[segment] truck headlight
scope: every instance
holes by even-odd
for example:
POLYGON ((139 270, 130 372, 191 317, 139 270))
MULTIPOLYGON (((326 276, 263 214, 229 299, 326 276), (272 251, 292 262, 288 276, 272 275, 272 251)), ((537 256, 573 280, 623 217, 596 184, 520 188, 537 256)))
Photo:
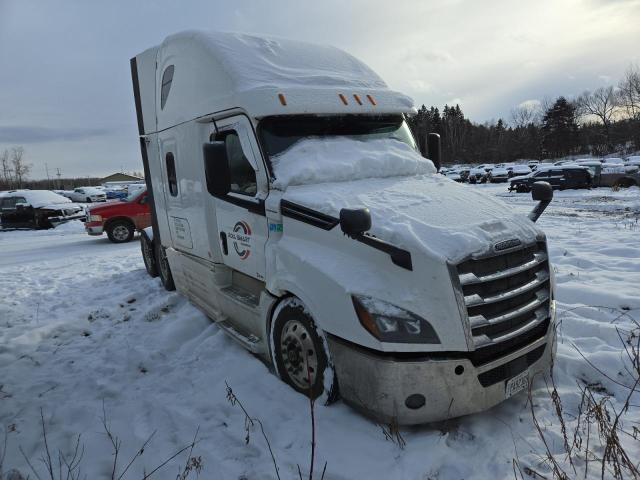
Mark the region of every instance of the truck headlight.
POLYGON ((91 222, 101 222, 102 220, 102 219, 101 215, 89 215, 88 217, 88 221, 91 222))
POLYGON ((380 341, 396 343, 416 343, 439 344, 440 341, 434 329, 428 321, 406 310, 384 301, 364 296, 352 296, 354 307, 360 322, 365 329, 380 341))

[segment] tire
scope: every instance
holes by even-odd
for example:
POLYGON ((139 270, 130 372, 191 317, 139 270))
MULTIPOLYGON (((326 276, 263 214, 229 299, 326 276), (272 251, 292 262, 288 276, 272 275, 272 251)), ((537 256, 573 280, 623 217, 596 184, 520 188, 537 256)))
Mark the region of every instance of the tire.
POLYGON ((115 220, 107 225, 106 232, 110 241, 114 243, 125 243, 131 241, 135 233, 135 229, 132 223, 126 220, 115 220))
POLYGON ((636 185, 636 183, 633 179, 627 178, 622 178, 618 180, 614 183, 613 187, 618 188, 628 188, 636 185))
POLYGON ((326 404, 331 403, 337 399, 337 381, 330 360, 327 356, 328 349, 324 337, 317 329, 313 320, 302 303, 294 298, 284 300, 285 304, 276 310, 276 316, 272 323, 271 333, 272 359, 280 378, 298 392, 315 400, 324 395, 326 404), (331 377, 330 382, 326 381, 325 377, 331 377))
POLYGON ((147 273, 153 278, 158 277, 158 269, 156 257, 155 252, 154 243, 150 241, 146 234, 143 232, 140 237, 141 252, 147 273))
POLYGON ((90 197, 87 197, 86 199, 86 203, 91 203, 91 201, 90 197))
POLYGON ((175 291, 175 284, 171 272, 169 263, 166 254, 166 250, 161 244, 157 244, 155 250, 155 256, 157 264, 157 269, 158 275, 162 284, 167 291, 175 291))

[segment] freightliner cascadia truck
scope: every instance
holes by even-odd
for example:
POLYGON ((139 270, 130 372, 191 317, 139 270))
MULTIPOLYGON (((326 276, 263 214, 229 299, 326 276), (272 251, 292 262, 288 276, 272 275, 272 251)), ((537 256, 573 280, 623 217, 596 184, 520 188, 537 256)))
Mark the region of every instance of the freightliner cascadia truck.
POLYGON ((535 375, 549 369, 555 350, 553 280, 544 233, 534 223, 553 195, 548 184, 535 184, 532 197, 539 202, 527 217, 499 201, 437 174, 440 152, 437 136, 429 136, 430 160, 422 155, 406 121, 415 111, 411 98, 393 90, 364 63, 337 48, 281 39, 229 33, 188 31, 176 35, 130 59, 140 143, 154 225, 141 235, 142 255, 149 274, 158 276, 167 290, 177 289, 234 339, 273 368, 273 372, 300 394, 332 401, 338 398, 379 421, 416 425, 486 410, 525 389, 535 375))

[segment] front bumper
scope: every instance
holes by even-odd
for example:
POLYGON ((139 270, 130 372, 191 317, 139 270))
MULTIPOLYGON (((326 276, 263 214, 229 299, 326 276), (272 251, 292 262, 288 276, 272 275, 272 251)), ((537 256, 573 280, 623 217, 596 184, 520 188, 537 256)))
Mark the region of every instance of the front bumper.
POLYGON ((552 304, 549 327, 545 336, 509 354, 477 367, 467 358, 443 358, 437 356, 408 360, 392 358, 350 345, 333 337, 329 337, 328 341, 338 380, 341 398, 349 405, 380 422, 401 425, 419 424, 445 420, 486 410, 506 400, 506 384, 508 380, 527 370, 530 382, 535 375, 550 370, 555 352, 555 305, 552 304), (409 408, 405 402, 411 395, 424 396, 424 404, 417 408, 409 408))
POLYGON ((67 222, 73 220, 80 220, 84 221, 86 214, 84 210, 80 210, 75 213, 71 213, 64 215, 54 216, 48 217, 49 222, 55 227, 59 225, 67 222))
POLYGON ((99 222, 86 222, 85 224, 85 228, 86 232, 90 235, 102 235, 104 231, 103 223, 99 222))

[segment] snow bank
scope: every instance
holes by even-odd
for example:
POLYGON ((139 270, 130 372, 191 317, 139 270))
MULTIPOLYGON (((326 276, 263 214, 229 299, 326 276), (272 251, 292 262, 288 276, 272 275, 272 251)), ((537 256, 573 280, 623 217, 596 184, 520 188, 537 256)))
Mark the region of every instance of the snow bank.
POLYGON ((410 176, 421 174, 432 174, 436 172, 434 165, 405 143, 392 139, 373 139, 365 141, 342 137, 328 138, 312 137, 298 142, 281 154, 271 159, 275 175, 274 188, 285 190, 288 186, 334 182, 342 182, 374 178, 410 176))
MULTIPOLYGON (((247 446, 244 413, 225 399, 228 383, 252 417, 260 418, 283 479, 298 478, 297 464, 307 476, 311 434, 308 399, 277 379, 258 358, 246 352, 179 294, 166 292, 157 279, 147 277, 137 242, 116 245, 103 238, 88 237, 81 229, 74 235, 40 237, 29 231, 0 233, 0 425, 9 433, 4 470, 18 469, 26 476, 31 471, 19 449, 23 450, 44 479, 40 407, 44 413, 51 451, 71 455, 78 432, 85 447, 81 468, 87 479, 110 478, 113 454, 100 422, 104 406, 112 432, 121 439, 120 472, 152 432, 157 431, 141 457, 129 469, 126 478, 140 478, 192 441, 196 428, 200 434, 192 455, 201 456, 204 467, 201 478, 258 479, 275 478, 269 447, 263 441, 259 424, 249 427, 250 441, 247 446)), ((619 412, 629 392, 620 385, 631 381, 630 366, 617 332, 630 330, 640 318, 640 247, 637 224, 626 208, 640 197, 638 187, 617 192, 602 189, 556 192, 556 197, 539 221, 547 234, 557 283, 559 338, 554 377, 572 433, 580 404, 579 384, 600 385, 619 412)), ((403 429, 399 432, 407 445, 402 449, 385 437, 380 427, 339 401, 328 407, 315 402, 316 465, 327 463, 325 479, 403 479, 476 480, 513 478, 513 459, 550 479, 554 475, 539 456, 545 449, 532 422, 527 394, 519 394, 489 411, 433 425, 403 429)), ((549 445, 558 462, 566 462, 562 447, 562 429, 542 378, 533 382, 532 393, 539 422, 551 439, 549 445)), ((484 184, 466 188, 504 197, 512 211, 526 214, 533 206, 530 195, 506 193, 504 185, 484 184)), ((153 478, 172 478, 184 467, 187 451, 155 474, 153 478)), ((640 422, 640 409, 630 408, 625 416, 630 428, 640 422)), ((628 450, 631 458, 640 458, 637 442, 628 450)), ((599 468, 594 465, 588 478, 600 478, 599 468)), ((435 190, 449 187, 445 181, 428 186, 435 190)), ((386 190, 378 203, 392 195, 386 190)), ((430 207, 438 210, 432 193, 430 207)))

